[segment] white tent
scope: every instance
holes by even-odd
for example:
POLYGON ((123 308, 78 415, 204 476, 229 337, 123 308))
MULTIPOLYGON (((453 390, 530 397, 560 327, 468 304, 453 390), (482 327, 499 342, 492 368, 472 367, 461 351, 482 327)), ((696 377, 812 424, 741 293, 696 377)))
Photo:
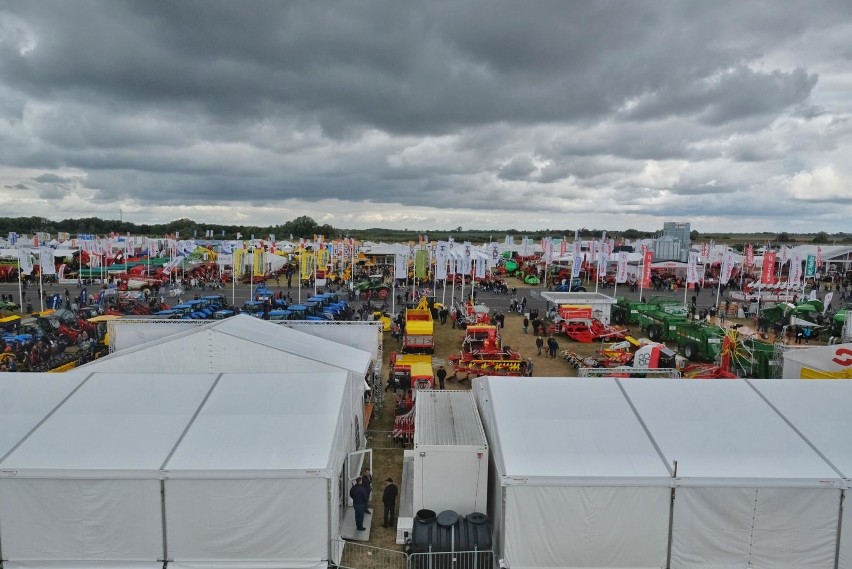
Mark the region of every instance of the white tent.
POLYGON ((805 348, 789 349, 784 351, 783 358, 782 377, 791 379, 829 377, 834 373, 842 373, 852 368, 852 345, 851 343, 805 348))
POLYGON ((659 568, 666 555, 666 535, 669 513, 670 473, 614 381, 604 380, 489 377, 476 379, 473 388, 496 468, 489 484, 489 514, 494 530, 495 549, 510 567, 606 567, 659 568))
MULTIPOLYGON (((746 380, 673 381, 668 379, 482 378, 475 381, 474 391, 494 458, 496 479, 492 481, 490 509, 498 551, 510 567, 644 567, 701 568, 736 567, 834 567, 838 545, 848 560, 850 546, 840 535, 838 515, 847 478, 836 465, 852 462, 852 448, 835 437, 812 441, 797 426, 798 414, 785 415, 782 406, 774 406, 746 380), (819 447, 823 442, 839 458, 828 460, 819 447)), ((813 393, 809 401, 789 393, 789 405, 799 404, 817 426, 823 409, 850 408, 852 384, 841 393, 813 393)))
POLYGON ((1 405, 31 410, 19 416, 20 424, 31 423, 44 410, 44 415, 23 434, 0 461, 0 540, 5 568, 41 567, 162 567, 165 559, 174 567, 323 568, 334 554, 330 541, 339 537, 341 479, 346 481, 343 465, 357 438, 349 379, 344 371, 314 374, 141 374, 107 373, 29 374, 24 388, 5 377, 0 378, 0 393, 9 396, 1 405), (70 394, 61 399, 55 387, 57 376, 68 382, 70 394), (53 393, 53 402, 38 403, 46 391, 53 393))
MULTIPOLYGON (((381 352, 382 332, 381 323, 361 321, 345 322, 300 321, 263 321, 267 324, 273 324, 286 327, 370 353, 377 362, 381 360, 381 352)), ((162 320, 124 318, 108 322, 111 352, 118 351, 137 346, 147 342, 203 326, 210 325, 211 321, 197 320, 162 320)), ((241 318, 247 317, 241 314, 241 318)))
MULTIPOLYGON (((367 352, 246 315, 238 315, 228 319, 210 322, 187 330, 184 326, 174 327, 167 323, 151 323, 150 326, 177 332, 157 339, 127 347, 82 367, 91 371, 160 371, 176 373, 217 372, 260 372, 274 369, 298 372, 322 371, 329 366, 345 369, 357 374, 363 379, 370 371, 372 355, 367 352)), ((147 324, 135 324, 127 329, 131 332, 137 329, 142 336, 147 324)))

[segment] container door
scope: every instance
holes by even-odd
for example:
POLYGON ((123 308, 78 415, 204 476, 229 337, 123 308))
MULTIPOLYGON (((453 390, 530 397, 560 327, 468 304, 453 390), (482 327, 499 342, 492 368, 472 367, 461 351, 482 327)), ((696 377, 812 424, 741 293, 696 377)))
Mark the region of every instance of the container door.
POLYGON ((348 454, 346 464, 346 485, 342 490, 341 495, 346 497, 348 506, 353 504, 349 496, 349 489, 354 485, 356 480, 364 468, 369 468, 371 472, 373 469, 373 460, 372 449, 365 449, 363 450, 355 451, 348 454))

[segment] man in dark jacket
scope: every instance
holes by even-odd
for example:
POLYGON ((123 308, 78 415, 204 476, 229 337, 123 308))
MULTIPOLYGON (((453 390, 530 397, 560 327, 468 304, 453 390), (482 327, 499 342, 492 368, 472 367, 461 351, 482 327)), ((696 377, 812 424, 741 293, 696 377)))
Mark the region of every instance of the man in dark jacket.
POLYGON ((369 494, 365 487, 363 486, 361 477, 357 477, 355 485, 354 484, 350 490, 349 495, 352 500, 355 514, 356 530, 359 531, 365 531, 366 529, 363 524, 368 502, 369 494))
POLYGON ((436 376, 439 381, 439 385, 440 389, 445 389, 445 381, 447 374, 447 372, 443 365, 441 365, 436 372, 436 376))
POLYGON ((393 526, 395 515, 395 506, 398 493, 398 487, 393 482, 393 478, 387 478, 382 500, 384 507, 384 522, 382 527, 386 528, 393 526))

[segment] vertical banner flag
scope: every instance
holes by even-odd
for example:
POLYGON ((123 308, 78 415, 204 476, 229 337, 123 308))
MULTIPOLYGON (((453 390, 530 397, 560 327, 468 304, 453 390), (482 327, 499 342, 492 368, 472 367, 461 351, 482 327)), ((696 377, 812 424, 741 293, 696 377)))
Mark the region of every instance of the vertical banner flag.
POLYGON ((628 259, 628 253, 623 251, 618 253, 617 261, 616 278, 616 283, 626 283, 628 275, 627 269, 628 259))
POLYGON ((790 260, 789 276, 788 280, 790 284, 797 286, 800 284, 802 275, 801 258, 799 253, 793 253, 790 260))
POLYGON ((780 250, 781 256, 781 265, 782 267, 786 264, 789 259, 788 252, 789 254, 789 250, 787 246, 782 246, 780 250))
POLYGON ((572 278, 576 278, 579 276, 582 266, 583 257, 581 252, 575 252, 573 256, 572 274, 572 278))
POLYGON ((754 262, 754 252, 752 244, 747 244, 745 252, 745 265, 749 267, 753 266, 754 262))
POLYGON ((395 254, 394 277, 396 279, 406 279, 407 277, 408 253, 409 251, 407 247, 404 247, 395 254))
POLYGON ((761 277, 761 283, 765 285, 775 284, 775 274, 774 270, 777 253, 768 251, 764 253, 761 277))
POLYGON ((806 260, 805 277, 814 277, 816 272, 816 255, 808 255, 806 260))
POLYGON ((253 269, 253 276, 265 276, 265 265, 263 257, 264 251, 260 248, 256 248, 253 253, 252 265, 253 269))
POLYGON ((646 248, 643 254, 642 284, 642 288, 649 288, 651 284, 651 266, 653 259, 653 250, 649 248, 646 248))
POLYGON ((429 251, 425 249, 418 249, 415 253, 415 276, 422 279, 427 276, 429 268, 429 251))
POLYGON ((711 252, 709 243, 704 243, 702 244, 701 253, 701 257, 705 259, 706 260, 708 260, 710 256, 710 252, 711 252))
POLYGON ((731 278, 731 277, 735 263, 733 251, 727 250, 723 256, 721 268, 721 273, 720 277, 721 283, 726 285, 731 278))
POLYGON ((481 254, 477 252, 475 259, 475 278, 481 279, 486 277, 486 266, 487 258, 481 254))
POLYGON ((183 256, 179 256, 172 259, 167 263, 163 267, 163 274, 170 275, 173 270, 183 261, 184 257, 183 256))
POLYGON ((609 244, 604 241, 601 245, 601 250, 600 255, 598 259, 598 276, 605 276, 607 272, 607 268, 609 260, 610 249, 609 248, 609 244))
POLYGON ((25 249, 19 249, 18 252, 20 268, 20 272, 25 275, 31 275, 33 270, 33 266, 31 257, 29 251, 25 249))
POLYGON ((561 240, 560 247, 560 257, 562 257, 566 256, 567 252, 567 241, 565 237, 563 236, 561 240))
POLYGON ((54 251, 52 248, 43 246, 39 248, 39 261, 41 274, 46 275, 55 275, 56 273, 54 257, 54 251))
POLYGON ((448 243, 440 240, 437 245, 436 256, 436 278, 439 280, 445 280, 447 277, 448 243))
POLYGON ((489 268, 495 268, 499 265, 500 253, 499 246, 496 242, 490 243, 490 259, 489 268))
POLYGON ((528 249, 529 242, 529 238, 525 235, 522 239, 522 256, 526 257, 529 256, 528 249))
POLYGON ((699 282, 698 264, 699 256, 698 252, 690 252, 689 256, 686 279, 687 284, 693 284, 699 282))
POLYGON ((822 249, 819 245, 817 248, 816 259, 816 266, 817 268, 821 268, 823 266, 822 249))
POLYGON ((460 272, 467 276, 470 275, 473 268, 472 265, 472 244, 469 242, 464 242, 464 256, 460 272))
MULTIPOLYGON (((450 248, 448 256, 448 274, 453 275, 457 274, 457 252, 450 248)), ((452 243, 449 245, 452 246, 452 243)))

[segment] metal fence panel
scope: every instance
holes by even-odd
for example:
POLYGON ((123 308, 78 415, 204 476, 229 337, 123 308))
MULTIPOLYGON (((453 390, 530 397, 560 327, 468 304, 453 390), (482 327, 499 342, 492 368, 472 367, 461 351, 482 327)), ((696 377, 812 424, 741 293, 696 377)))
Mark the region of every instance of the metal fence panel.
POLYGON ((413 553, 408 557, 408 569, 497 569, 494 553, 488 549, 483 551, 447 552, 413 553))
POLYGON ((404 552, 385 549, 356 542, 348 541, 335 541, 333 549, 341 552, 337 567, 344 569, 407 569, 407 557, 404 552))

